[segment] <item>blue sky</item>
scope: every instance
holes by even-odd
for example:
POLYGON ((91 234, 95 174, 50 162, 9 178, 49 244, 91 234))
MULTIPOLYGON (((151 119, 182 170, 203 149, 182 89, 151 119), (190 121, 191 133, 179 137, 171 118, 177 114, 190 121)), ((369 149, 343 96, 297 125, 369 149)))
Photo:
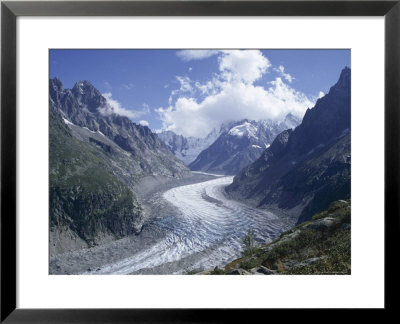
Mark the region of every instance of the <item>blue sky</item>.
POLYGON ((302 117, 306 108, 313 106, 317 98, 328 92, 330 87, 336 82, 342 69, 346 66, 351 67, 350 50, 236 50, 230 51, 204 50, 50 50, 50 78, 58 77, 66 88, 72 88, 77 81, 89 80, 100 92, 104 94, 117 113, 124 114, 137 123, 148 124, 152 130, 169 129, 187 136, 203 136, 223 122, 241 118, 279 120, 290 112, 302 117))

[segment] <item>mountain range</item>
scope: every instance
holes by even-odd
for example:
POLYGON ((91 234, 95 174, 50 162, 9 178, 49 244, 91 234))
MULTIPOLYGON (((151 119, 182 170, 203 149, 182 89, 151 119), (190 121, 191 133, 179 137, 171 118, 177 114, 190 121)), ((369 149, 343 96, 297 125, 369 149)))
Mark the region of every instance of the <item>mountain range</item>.
POLYGON ((140 231, 143 224, 143 209, 136 195, 138 182, 145 176, 172 178, 179 179, 191 173, 184 163, 175 157, 164 143, 147 127, 133 123, 129 118, 116 114, 104 96, 87 81, 79 82, 71 89, 64 89, 60 79, 50 79, 49 118, 50 164, 49 168, 50 180, 49 187, 50 203, 49 207, 50 223, 50 254, 54 254, 90 246, 123 237, 140 231))
POLYGON ((351 70, 347 67, 342 70, 338 81, 330 90, 328 94, 318 100, 313 108, 307 110, 300 125, 294 129, 286 130, 279 134, 268 149, 253 163, 245 167, 235 176, 232 184, 225 188, 226 193, 231 197, 262 208, 270 207, 276 207, 298 218, 298 224, 308 220, 316 213, 328 208, 333 201, 350 198, 351 156, 351 70))
POLYGON ((242 168, 255 161, 272 142, 279 133, 286 129, 295 127, 299 124, 300 120, 291 114, 288 114, 282 122, 275 122, 267 120, 256 121, 244 120, 237 122, 230 123, 226 130, 222 131, 220 135, 215 142, 206 149, 201 152, 198 156, 189 166, 191 170, 196 171, 209 172, 221 174, 234 175, 238 173, 242 168))
POLYGON ((171 131, 165 131, 157 134, 163 140, 174 154, 188 165, 191 170, 196 171, 209 172, 221 174, 236 174, 242 168, 256 160, 261 154, 272 142, 277 135, 284 130, 295 127, 300 123, 300 119, 289 113, 282 122, 278 122, 267 120, 256 121, 246 119, 239 121, 233 121, 224 123, 217 129, 215 129, 204 138, 186 137, 178 135, 171 131))
POLYGON ((217 139, 220 134, 221 130, 214 129, 213 131, 208 134, 205 138, 190 137, 186 137, 177 134, 172 131, 164 131, 157 134, 160 139, 163 140, 176 157, 183 161, 187 165, 194 161, 201 152, 207 148, 217 139))
POLYGON ((169 131, 155 134, 148 127, 136 124, 127 117, 118 114, 103 95, 87 81, 77 82, 72 89, 65 89, 58 78, 49 80, 49 177, 50 255, 81 249, 111 241, 140 232, 145 221, 145 212, 140 200, 140 181, 146 177, 173 179, 181 179, 190 175, 190 170, 235 175, 233 183, 224 189, 229 197, 260 208, 279 209, 296 219, 298 224, 311 219, 312 215, 327 209, 333 201, 350 198, 351 179, 351 72, 349 68, 344 68, 338 81, 324 97, 320 98, 312 109, 308 109, 301 121, 289 113, 282 122, 243 120, 226 123, 215 129, 205 138, 187 138, 169 131))

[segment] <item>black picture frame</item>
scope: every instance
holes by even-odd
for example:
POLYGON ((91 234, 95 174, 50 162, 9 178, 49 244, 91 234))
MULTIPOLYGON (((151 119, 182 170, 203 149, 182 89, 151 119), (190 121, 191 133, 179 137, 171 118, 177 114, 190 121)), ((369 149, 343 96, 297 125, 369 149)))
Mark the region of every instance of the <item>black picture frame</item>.
POLYGON ((399 236, 399 212, 400 208, 399 179, 400 146, 399 142, 400 112, 400 0, 387 1, 269 1, 107 1, 95 2, 28 1, 2 1, 1 6, 1 243, 1 322, 12 323, 131 323, 155 323, 234 322, 243 317, 254 318, 265 315, 266 310, 220 309, 209 310, 167 309, 16 309, 16 188, 16 127, 16 19, 20 16, 385 16, 385 22, 385 256, 385 310, 393 310, 397 307, 393 294, 398 286, 398 276, 395 272, 394 259, 398 254, 396 240, 399 236))

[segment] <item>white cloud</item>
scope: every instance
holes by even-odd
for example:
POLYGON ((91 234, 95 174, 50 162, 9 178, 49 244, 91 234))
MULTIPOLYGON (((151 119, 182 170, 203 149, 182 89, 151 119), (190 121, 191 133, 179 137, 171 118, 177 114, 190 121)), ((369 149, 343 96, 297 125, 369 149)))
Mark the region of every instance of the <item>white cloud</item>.
POLYGON ((148 106, 145 104, 142 105, 142 109, 140 111, 130 110, 127 109, 123 107, 122 106, 118 101, 112 98, 112 94, 113 93, 109 92, 108 93, 104 93, 102 94, 106 101, 107 102, 105 106, 101 107, 98 108, 99 112, 104 115, 110 115, 114 113, 115 114, 125 116, 131 118, 137 118, 148 113, 150 111, 148 106))
POLYGON ((299 117, 303 117, 305 110, 312 107, 314 98, 310 99, 302 93, 297 91, 279 77, 264 86, 255 86, 254 82, 258 80, 266 73, 271 65, 268 59, 258 50, 244 51, 235 50, 233 51, 222 51, 218 54, 219 72, 206 82, 194 81, 187 77, 179 77, 180 88, 172 92, 169 101, 169 106, 156 109, 160 116, 163 124, 163 130, 171 130, 179 134, 187 136, 203 137, 215 128, 225 122, 244 119, 257 120, 263 119, 282 120, 289 112, 299 117))
POLYGON ((194 69, 192 67, 189 67, 188 71, 190 72, 194 69))
POLYGON ((125 89, 130 90, 134 88, 136 86, 132 83, 128 83, 130 84, 124 84, 122 85, 125 89))
POLYGON ((180 83, 180 87, 179 91, 182 92, 191 92, 193 90, 191 85, 191 81, 190 81, 189 77, 186 77, 176 76, 176 78, 179 82, 180 83))
POLYGON ((215 93, 215 90, 217 86, 217 81, 215 80, 211 81, 207 81, 206 83, 202 84, 200 82, 196 81, 194 84, 195 88, 199 90, 202 95, 215 93))
POLYGON ((195 60, 199 60, 204 59, 210 57, 219 53, 219 51, 217 50, 181 50, 176 53, 178 57, 185 61, 195 60))
POLYGON ((173 106, 164 109, 160 107, 157 111, 162 117, 164 129, 171 130, 183 135, 188 136, 204 137, 214 128, 219 126, 224 122, 247 118, 253 120, 267 119, 280 120, 284 118, 288 113, 292 113, 297 116, 302 117, 306 109, 315 105, 305 95, 295 90, 286 84, 278 77, 268 89, 250 84, 240 83, 227 83, 221 91, 214 95, 207 96, 203 101, 198 102, 193 98, 180 97, 173 106))
POLYGON ((285 69, 284 66, 281 65, 276 68, 274 68, 275 71, 279 73, 280 73, 280 75, 290 83, 292 83, 292 82, 295 78, 291 75, 289 73, 285 73, 285 69))
POLYGON ((169 99, 169 104, 173 104, 172 103, 174 96, 187 94, 191 94, 193 91, 193 87, 192 87, 190 78, 186 76, 185 77, 177 76, 176 77, 180 84, 180 88, 172 91, 170 96, 169 99))
POLYGON ((321 91, 320 91, 318 95, 318 98, 323 98, 321 97, 325 96, 325 93, 321 91))
POLYGON ((231 50, 227 51, 222 51, 223 54, 219 58, 219 68, 222 73, 227 80, 237 81, 251 83, 259 79, 267 70, 271 65, 268 59, 258 50, 231 50))
POLYGON ((143 126, 147 126, 148 127, 149 126, 149 122, 145 120, 141 120, 140 119, 139 124, 143 126))

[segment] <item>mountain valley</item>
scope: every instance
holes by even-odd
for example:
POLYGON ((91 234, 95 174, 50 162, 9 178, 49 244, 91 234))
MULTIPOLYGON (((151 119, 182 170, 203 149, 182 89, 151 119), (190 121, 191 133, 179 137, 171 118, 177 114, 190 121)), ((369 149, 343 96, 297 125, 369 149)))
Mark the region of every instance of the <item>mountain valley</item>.
POLYGON ((328 93, 317 100, 314 107, 306 110, 302 120, 289 113, 281 120, 258 120, 244 119, 225 122, 210 132, 205 138, 187 137, 166 130, 158 133, 118 113, 108 99, 88 81, 77 82, 71 89, 66 89, 57 77, 49 80, 49 273, 57 274, 305 274, 337 271, 344 275, 350 273, 351 147, 351 69, 346 67, 328 93), (258 247, 249 252, 242 243, 248 234, 258 247), (343 249, 345 256, 340 258, 334 244, 343 249), (314 245, 306 245, 309 238, 314 245))

